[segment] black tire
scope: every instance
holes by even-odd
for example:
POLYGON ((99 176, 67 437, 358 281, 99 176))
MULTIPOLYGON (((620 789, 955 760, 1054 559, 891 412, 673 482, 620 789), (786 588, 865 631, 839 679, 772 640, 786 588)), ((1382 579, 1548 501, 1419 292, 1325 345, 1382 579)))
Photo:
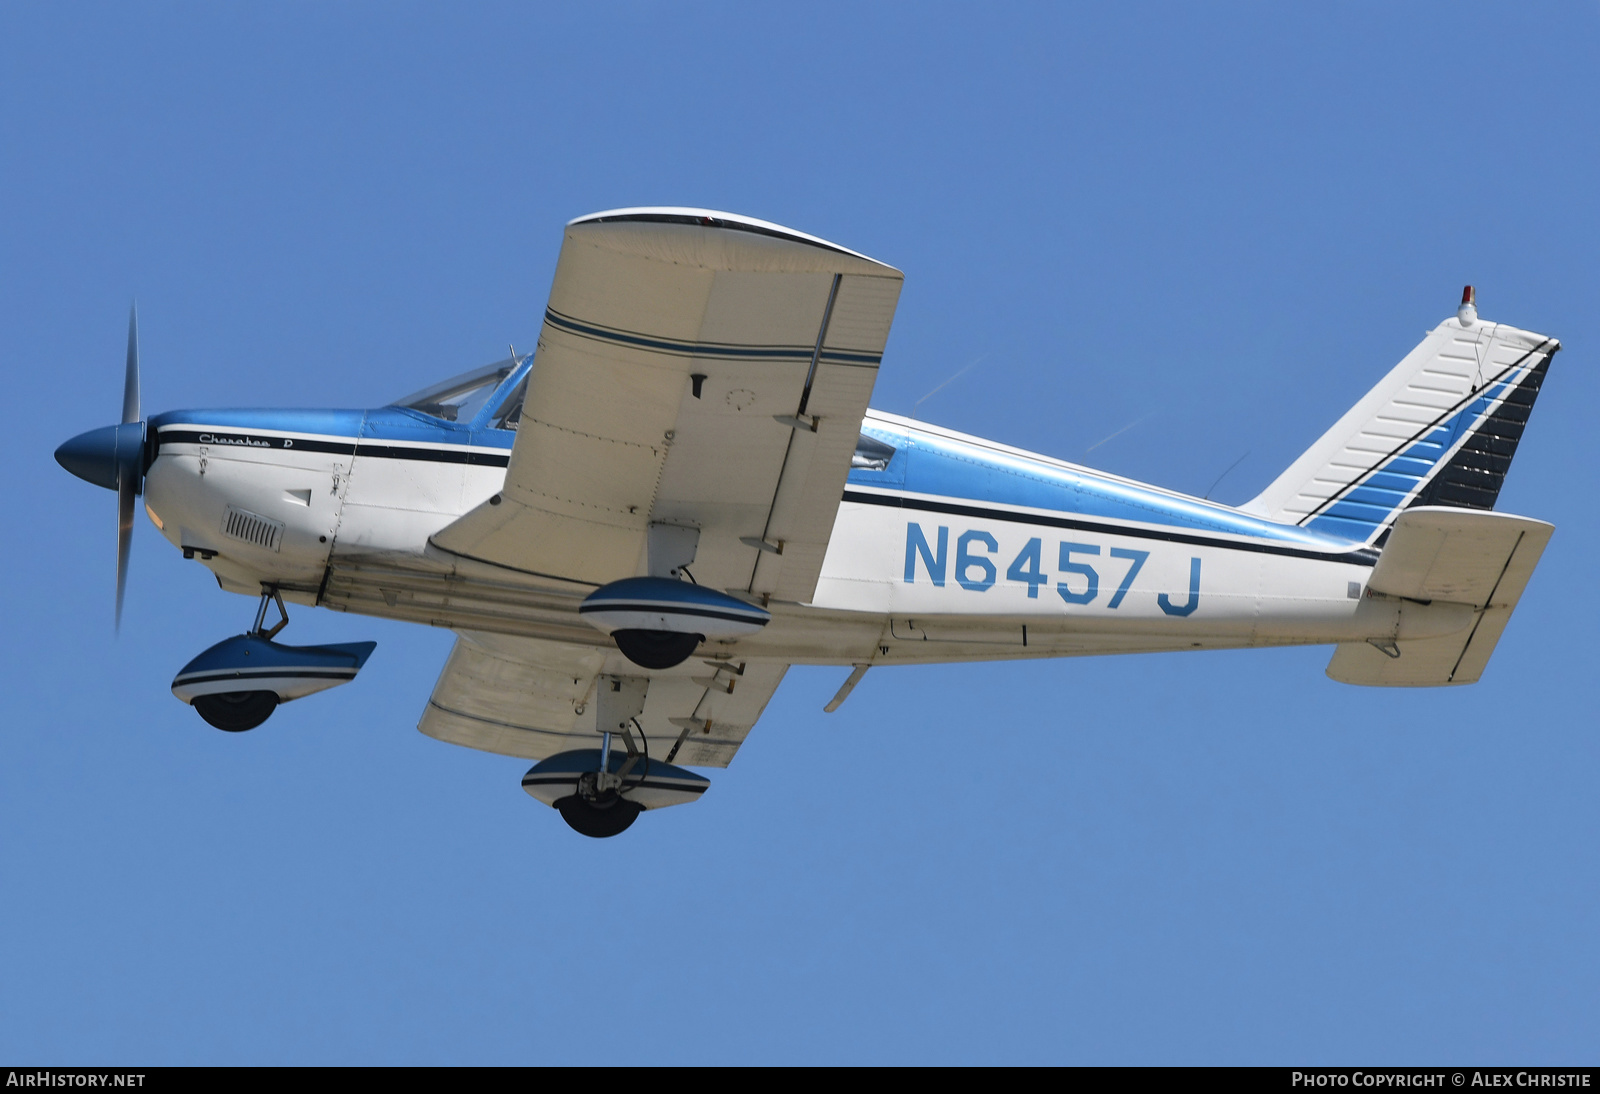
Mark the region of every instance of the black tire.
POLYGON ((242 732, 255 728, 265 722, 275 710, 279 702, 277 695, 270 691, 245 691, 197 696, 192 703, 193 707, 209 725, 227 732, 242 732))
POLYGON ((617 835, 629 828, 642 810, 640 804, 618 797, 611 797, 610 801, 594 805, 576 794, 556 801, 555 805, 568 825, 582 835, 593 838, 605 838, 617 835))
POLYGON ((619 649, 631 662, 644 668, 660 670, 675 667, 688 659, 705 639, 703 635, 666 631, 635 629, 613 631, 611 636, 619 649))

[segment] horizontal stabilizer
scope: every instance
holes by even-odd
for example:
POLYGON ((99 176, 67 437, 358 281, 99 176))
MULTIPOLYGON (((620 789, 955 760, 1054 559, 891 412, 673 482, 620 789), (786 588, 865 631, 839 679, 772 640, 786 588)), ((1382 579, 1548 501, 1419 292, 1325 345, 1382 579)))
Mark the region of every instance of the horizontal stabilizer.
POLYGON ((1399 514, 1369 583, 1369 594, 1418 601, 1439 601, 1470 604, 1477 612, 1474 624, 1460 633, 1426 639, 1340 643, 1326 672, 1340 682, 1373 686, 1437 686, 1477 682, 1554 529, 1545 522, 1505 514, 1419 506, 1399 514))

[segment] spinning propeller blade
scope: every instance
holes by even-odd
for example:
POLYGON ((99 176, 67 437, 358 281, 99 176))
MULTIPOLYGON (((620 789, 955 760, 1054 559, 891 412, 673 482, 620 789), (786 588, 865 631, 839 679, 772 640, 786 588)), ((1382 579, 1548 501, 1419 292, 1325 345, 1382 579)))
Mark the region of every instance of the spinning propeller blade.
POLYGON ((90 430, 67 441, 56 450, 55 457, 66 470, 90 483, 113 490, 118 494, 118 561, 116 595, 116 621, 119 630, 126 583, 136 497, 142 490, 145 470, 147 426, 141 417, 136 307, 130 310, 129 330, 121 424, 90 430))
POLYGON ((126 477, 118 484, 118 543, 115 624, 116 631, 120 634, 120 628, 133 529, 135 497, 135 483, 126 477))
POLYGON ((136 303, 130 309, 122 415, 117 442, 118 542, 115 614, 115 631, 119 634, 131 547, 136 495, 141 491, 143 472, 144 426, 140 414, 140 386, 136 303))
POLYGON ((121 422, 127 424, 141 421, 137 320, 136 302, 130 309, 123 403, 121 422))

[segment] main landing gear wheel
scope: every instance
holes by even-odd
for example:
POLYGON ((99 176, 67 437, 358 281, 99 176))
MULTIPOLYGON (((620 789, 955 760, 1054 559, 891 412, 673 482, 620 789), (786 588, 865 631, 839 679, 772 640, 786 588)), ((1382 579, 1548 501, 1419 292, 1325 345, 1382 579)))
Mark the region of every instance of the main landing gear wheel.
POLYGON ((604 838, 617 835, 629 828, 642 810, 638 803, 624 799, 612 792, 591 802, 576 794, 559 800, 554 804, 568 825, 580 834, 594 838, 604 838))
POLYGON ((620 629, 612 632, 611 636, 618 648, 631 662, 647 669, 662 670, 674 667, 688 659, 705 639, 703 635, 677 632, 639 629, 620 629))
POLYGON ((278 696, 272 691, 247 691, 196 696, 192 702, 193 707, 207 723, 218 729, 229 732, 242 732, 255 728, 265 722, 279 704, 278 696))

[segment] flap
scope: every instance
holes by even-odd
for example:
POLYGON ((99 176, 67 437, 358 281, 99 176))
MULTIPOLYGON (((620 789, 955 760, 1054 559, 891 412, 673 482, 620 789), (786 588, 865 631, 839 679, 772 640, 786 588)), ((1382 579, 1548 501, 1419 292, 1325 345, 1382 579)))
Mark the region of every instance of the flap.
POLYGON ((503 492, 434 536, 439 549, 542 576, 594 586, 645 572, 646 531, 652 520, 701 529, 694 576, 703 584, 808 600, 814 588, 901 287, 900 271, 812 237, 734 215, 688 210, 627 210, 585 218, 568 224, 503 492), (778 417, 798 418, 808 429, 779 423, 778 417))
POLYGON ((573 749, 596 747, 600 739, 595 698, 598 679, 605 673, 647 678, 643 710, 637 718, 652 757, 684 765, 726 767, 760 716, 789 666, 770 662, 729 662, 719 667, 696 658, 677 669, 656 673, 622 662, 619 655, 602 647, 461 631, 417 728, 427 736, 493 753, 537 759, 573 749))

